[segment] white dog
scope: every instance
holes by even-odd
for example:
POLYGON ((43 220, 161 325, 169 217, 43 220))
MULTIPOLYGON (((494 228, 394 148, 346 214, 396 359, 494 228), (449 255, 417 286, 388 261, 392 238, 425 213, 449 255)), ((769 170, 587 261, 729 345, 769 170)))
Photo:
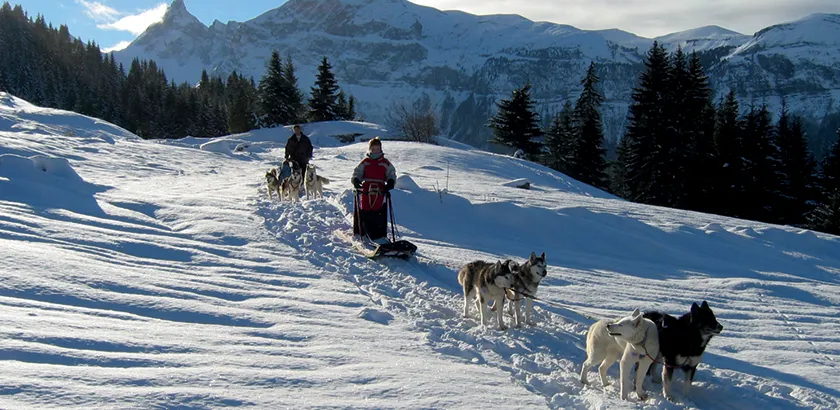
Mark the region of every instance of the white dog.
POLYGON ((599 372, 602 383, 605 388, 608 384, 606 374, 609 367, 620 357, 620 392, 622 400, 627 400, 629 395, 628 383, 630 378, 630 373, 636 363, 638 363, 635 380, 635 390, 639 399, 643 401, 647 399, 647 395, 643 390, 643 382, 648 369, 659 352, 659 338, 656 324, 652 321, 643 317, 639 309, 635 309, 631 315, 614 322, 604 319, 593 324, 588 331, 586 344, 587 358, 582 366, 580 377, 583 384, 588 384, 587 374, 591 367, 600 363, 599 372))
POLYGON ((323 190, 322 186, 328 184, 331 182, 327 178, 317 175, 316 166, 313 164, 307 164, 307 167, 304 182, 307 199, 314 198, 318 196, 323 197, 323 190))

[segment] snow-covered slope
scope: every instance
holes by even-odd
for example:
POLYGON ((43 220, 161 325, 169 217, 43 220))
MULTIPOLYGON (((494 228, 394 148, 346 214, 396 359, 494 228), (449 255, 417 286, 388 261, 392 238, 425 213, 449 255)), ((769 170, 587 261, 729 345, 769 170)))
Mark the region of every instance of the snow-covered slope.
MULTIPOLYGON (((326 198, 293 204, 268 201, 263 173, 280 159, 283 130, 228 137, 230 143, 250 142, 247 150, 227 153, 207 152, 191 139, 163 143, 141 140, 116 127, 71 113, 39 108, 0 93, 0 349, 0 408, 215 408, 233 406, 272 408, 572 408, 832 409, 840 406, 840 318, 840 238, 741 220, 628 203, 530 162, 474 150, 387 140, 383 149, 396 166, 401 180, 393 194, 396 219, 403 237, 419 245, 418 260, 373 262, 355 254, 334 233, 349 228, 351 198, 349 176, 367 145, 324 142, 316 149, 314 162, 330 180, 326 198), (673 404, 664 400, 657 385, 645 382, 652 395, 646 403, 622 402, 615 388, 581 387, 577 374, 584 357, 585 331, 595 317, 619 317, 637 307, 679 314, 703 299, 710 302, 725 330, 711 342, 690 395, 673 404), (462 299, 455 271, 474 259, 524 258, 532 251, 546 252, 550 270, 537 295, 554 305, 537 303, 535 326, 501 332, 461 317, 462 299), (523 177, 531 182, 532 190, 513 189, 505 183, 523 177)), ((312 126, 311 133, 355 133, 359 123, 312 126)), ((614 381, 619 371, 615 364, 608 373, 614 381)))
POLYGON ((694 50, 698 52, 722 48, 739 47, 750 40, 751 36, 744 35, 718 26, 705 26, 680 32, 673 33, 655 38, 655 40, 663 44, 669 51, 673 51, 678 47, 689 51, 694 50))
POLYGON ((655 39, 673 50, 679 45, 687 51, 697 50, 710 65, 709 74, 719 96, 734 88, 745 104, 768 102, 773 113, 778 112, 782 96, 787 98, 790 111, 820 121, 840 96, 840 53, 834 45, 837 15, 815 15, 796 22, 768 28, 751 37, 711 25, 649 40, 618 29, 587 31, 566 25, 532 21, 516 15, 477 16, 458 11, 442 11, 401 0, 292 0, 247 22, 218 22, 206 27, 188 12, 182 0, 174 1, 162 22, 151 26, 127 48, 114 54, 127 68, 134 57, 154 59, 172 80, 197 82, 203 69, 225 76, 234 70, 258 79, 264 74, 266 61, 273 49, 292 55, 299 70, 300 86, 306 91, 314 81, 315 70, 323 55, 330 59, 342 88, 358 98, 357 110, 369 121, 382 122, 393 101, 415 100, 425 94, 437 105, 444 129, 455 139, 485 147, 491 131, 484 124, 495 108, 494 101, 508 97, 512 89, 530 81, 540 113, 546 118, 556 113, 566 100, 577 98, 584 73, 591 60, 597 63, 606 100, 602 110, 607 138, 617 140, 623 133, 631 92, 643 67, 640 62, 655 39), (794 80, 775 81, 782 71, 794 80), (756 60, 754 43, 765 59, 756 60))

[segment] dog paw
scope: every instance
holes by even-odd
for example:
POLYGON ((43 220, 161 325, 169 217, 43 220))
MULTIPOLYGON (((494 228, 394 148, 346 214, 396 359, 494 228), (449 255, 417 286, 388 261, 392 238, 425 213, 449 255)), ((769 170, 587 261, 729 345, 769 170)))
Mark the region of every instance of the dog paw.
POLYGON ((501 325, 497 328, 501 331, 505 331, 508 330, 508 326, 504 325, 501 325))
POLYGON ((526 323, 531 326, 535 326, 538 324, 533 320, 528 320, 526 323))
POLYGON ((648 398, 649 397, 647 393, 643 392, 641 393, 637 393, 638 397, 640 401, 646 401, 648 398))

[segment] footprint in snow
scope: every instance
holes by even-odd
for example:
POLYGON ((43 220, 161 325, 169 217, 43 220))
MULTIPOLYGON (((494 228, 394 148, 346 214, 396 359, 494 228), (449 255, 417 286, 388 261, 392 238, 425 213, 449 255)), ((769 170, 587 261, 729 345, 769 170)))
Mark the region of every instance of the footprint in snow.
POLYGON ((394 320, 394 316, 389 313, 369 308, 365 308, 359 313, 358 317, 370 321, 382 324, 387 325, 393 320, 394 320))

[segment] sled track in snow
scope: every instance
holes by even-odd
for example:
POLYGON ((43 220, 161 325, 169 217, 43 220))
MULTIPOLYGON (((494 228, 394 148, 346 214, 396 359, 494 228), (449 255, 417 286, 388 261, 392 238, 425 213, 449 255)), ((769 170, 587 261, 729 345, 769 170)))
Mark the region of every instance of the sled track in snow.
POLYGON ((618 390, 618 364, 614 364, 609 371, 611 386, 604 392, 596 375, 590 374, 590 386, 582 386, 579 381, 580 365, 585 358, 585 331, 591 323, 574 322, 538 307, 535 311, 536 326, 514 329, 511 317, 505 316, 510 329, 503 332, 496 329, 494 319, 485 330, 474 308, 469 319, 462 318, 463 299, 453 267, 437 263, 419 249, 419 260, 407 261, 388 259, 373 261, 355 252, 349 244, 341 241, 333 232, 338 229, 349 230, 350 224, 342 204, 334 198, 300 202, 296 204, 261 201, 258 206, 266 227, 278 240, 300 252, 301 257, 325 272, 352 283, 383 311, 426 335, 427 344, 434 350, 452 359, 494 368, 509 373, 512 380, 544 399, 548 408, 645 408, 668 409, 700 408, 708 409, 755 408, 787 408, 792 402, 807 408, 831 408, 839 401, 818 393, 799 397, 797 390, 758 375, 745 378, 742 373, 701 364, 689 397, 681 396, 682 373, 677 371, 673 388, 679 403, 668 402, 661 394, 661 385, 646 380, 645 388, 650 394, 648 402, 640 403, 634 399, 628 402, 620 401, 618 390))

